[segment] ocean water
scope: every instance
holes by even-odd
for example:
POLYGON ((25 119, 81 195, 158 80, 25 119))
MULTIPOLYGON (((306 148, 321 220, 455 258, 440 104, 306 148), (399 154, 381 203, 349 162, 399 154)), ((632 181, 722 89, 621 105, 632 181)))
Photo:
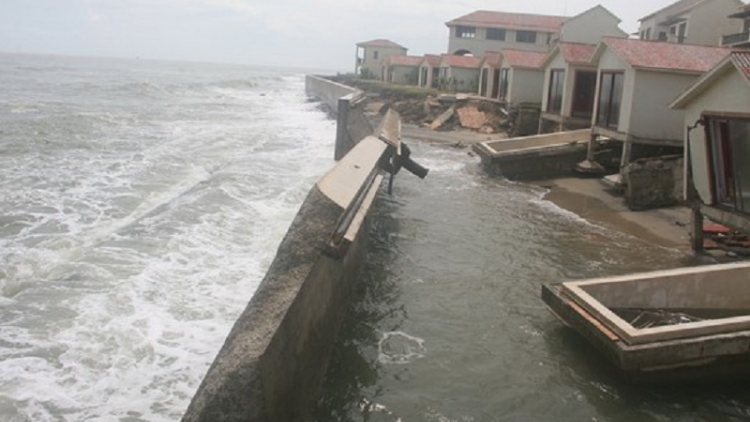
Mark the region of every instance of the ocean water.
POLYGON ((304 96, 304 71, 208 64, 0 54, 0 421, 178 421, 234 321, 256 289, 294 215, 313 183, 331 166, 336 124, 304 96))
POLYGON ((545 200, 546 188, 486 176, 479 168, 479 160, 462 149, 429 145, 411 141, 412 158, 432 170, 424 181, 402 173, 396 178, 392 196, 385 195, 375 204, 369 254, 333 355, 314 421, 443 422, 653 422, 676 421, 734 422, 750 420, 750 389, 744 382, 721 383, 632 384, 618 376, 603 356, 574 331, 567 328, 547 310, 541 298, 541 284, 697 265, 708 262, 680 250, 658 246, 608 226, 588 221, 545 200))

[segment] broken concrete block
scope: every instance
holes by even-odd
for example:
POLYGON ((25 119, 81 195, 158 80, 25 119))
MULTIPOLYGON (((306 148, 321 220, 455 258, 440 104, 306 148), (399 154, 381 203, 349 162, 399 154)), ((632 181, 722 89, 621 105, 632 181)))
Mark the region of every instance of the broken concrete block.
POLYGON ((455 112, 455 107, 451 107, 448 109, 436 119, 434 120, 430 126, 431 130, 435 130, 439 128, 444 124, 453 116, 455 112))
POLYGON ((485 113, 478 110, 477 106, 468 106, 457 109, 457 112, 461 126, 466 128, 473 129, 478 129, 485 125, 487 121, 487 118, 485 113))

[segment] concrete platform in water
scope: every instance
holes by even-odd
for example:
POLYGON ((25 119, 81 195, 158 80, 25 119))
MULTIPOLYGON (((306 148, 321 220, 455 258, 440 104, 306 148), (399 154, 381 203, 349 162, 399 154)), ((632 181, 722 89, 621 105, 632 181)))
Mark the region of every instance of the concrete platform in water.
POLYGON ((750 262, 679 269, 606 278, 550 284, 545 284, 542 289, 542 298, 552 312, 564 323, 582 335, 628 377, 635 379, 660 380, 729 376, 749 373, 750 367, 750 262))
POLYGON ((586 158, 590 132, 589 128, 575 131, 553 133, 485 142, 473 145, 473 150, 481 158, 482 166, 489 174, 503 176, 509 179, 524 180, 549 178, 575 174, 577 164, 586 158))

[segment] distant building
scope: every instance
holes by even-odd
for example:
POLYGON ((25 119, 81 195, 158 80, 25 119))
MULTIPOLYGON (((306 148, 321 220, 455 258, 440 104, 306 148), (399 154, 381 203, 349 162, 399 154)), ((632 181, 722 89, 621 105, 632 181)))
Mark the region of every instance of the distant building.
POLYGON ((722 46, 749 48, 750 46, 750 4, 740 8, 734 13, 728 16, 729 18, 738 20, 741 24, 741 32, 727 34, 722 37, 722 46))
POLYGON ((479 78, 481 59, 477 57, 450 55, 445 54, 441 56, 439 64, 439 76, 438 83, 440 89, 461 92, 465 92, 476 93, 478 89, 479 78))
POLYGON ((487 52, 482 59, 480 67, 480 72, 479 95, 496 99, 499 95, 500 79, 502 59, 502 54, 498 52, 487 52))
POLYGON ((421 87, 433 88, 437 89, 439 86, 439 81, 440 61, 441 57, 440 55, 426 54, 420 63, 419 68, 419 78, 418 85, 421 87))
POLYGON ((723 36, 740 32, 743 24, 738 20, 729 18, 731 14, 736 13, 743 4, 741 0, 680 0, 640 19, 639 38, 643 40, 654 40, 685 44, 708 45, 720 45, 723 36))
POLYGON ((560 40, 572 42, 597 43, 604 36, 627 36, 618 26, 621 20, 599 4, 571 18, 560 16, 514 13, 480 10, 452 20, 446 23, 449 29, 448 54, 484 56, 488 52, 508 49, 534 51, 548 51, 560 40))
POLYGON ((404 85, 417 85, 419 80, 419 69, 424 57, 420 56, 409 56, 393 55, 383 59, 383 70, 384 80, 390 83, 404 85))
POLYGON ((382 66, 383 60, 392 55, 406 55, 408 49, 389 40, 383 39, 378 39, 356 44, 356 53, 355 74, 359 75, 365 78, 378 79, 386 79, 382 73, 382 66))

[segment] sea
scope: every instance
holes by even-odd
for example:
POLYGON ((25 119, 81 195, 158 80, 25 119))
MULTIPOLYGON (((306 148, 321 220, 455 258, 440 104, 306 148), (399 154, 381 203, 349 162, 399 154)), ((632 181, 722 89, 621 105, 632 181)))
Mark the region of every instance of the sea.
POLYGON ((0 421, 178 421, 227 334, 264 275, 281 240, 308 191, 333 162, 335 122, 303 93, 305 69, 281 69, 215 64, 8 54, 0 54, 0 421))
MULTIPOLYGON (((155 422, 179 420, 233 324, 262 280, 281 240, 310 188, 333 164, 335 121, 304 93, 304 75, 311 70, 161 61, 0 54, 0 422, 94 421, 155 422)), ((704 264, 681 249, 659 246, 608 225, 587 220, 548 201, 545 187, 488 177, 467 149, 407 139, 414 159, 431 170, 424 181, 403 172, 395 177, 391 195, 383 191, 374 205, 370 245, 329 368, 313 421, 426 422, 535 421, 644 422, 742 421, 750 419, 750 389, 744 384, 632 385, 618 377, 599 353, 549 313, 539 296, 544 283, 704 264)))

